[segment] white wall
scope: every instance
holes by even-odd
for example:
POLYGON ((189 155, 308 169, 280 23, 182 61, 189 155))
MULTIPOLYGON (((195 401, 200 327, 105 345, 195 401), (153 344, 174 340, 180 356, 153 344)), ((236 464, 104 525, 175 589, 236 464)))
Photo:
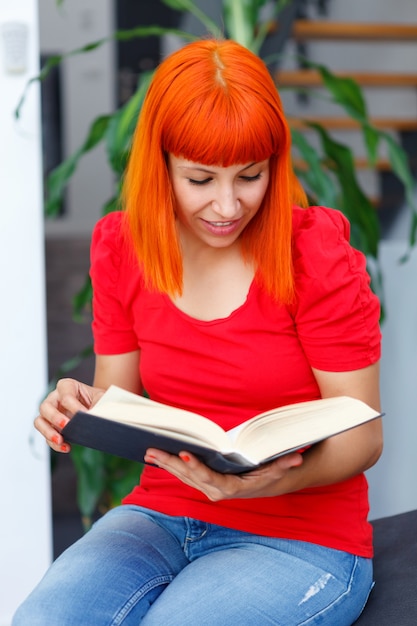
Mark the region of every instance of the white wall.
POLYGON ((383 408, 386 414, 384 418, 384 433, 385 445, 383 454, 377 465, 368 472, 370 488, 371 516, 375 518, 400 513, 417 508, 417 489, 416 485, 417 467, 417 270, 417 250, 414 250, 409 260, 405 264, 399 261, 406 250, 404 243, 396 241, 385 241, 381 247, 381 261, 384 274, 387 305, 387 317, 382 327, 383 335, 383 354, 381 366, 381 392, 383 408))
POLYGON ((0 479, 1 489, 0 546, 0 625, 9 625, 13 611, 39 579, 51 560, 51 542, 49 456, 45 444, 36 438, 31 442, 33 435, 32 423, 39 402, 46 389, 46 356, 43 235, 39 98, 37 86, 30 90, 19 122, 14 121, 13 112, 22 94, 27 80, 38 72, 38 29, 36 0, 21 0, 17 2, 2 2, 0 6, 0 26, 10 20, 21 20, 28 24, 28 63, 25 73, 9 74, 4 71, 4 51, 0 46, 0 263, 1 281, 0 334, 0 383, 2 402, 0 426, 0 479))

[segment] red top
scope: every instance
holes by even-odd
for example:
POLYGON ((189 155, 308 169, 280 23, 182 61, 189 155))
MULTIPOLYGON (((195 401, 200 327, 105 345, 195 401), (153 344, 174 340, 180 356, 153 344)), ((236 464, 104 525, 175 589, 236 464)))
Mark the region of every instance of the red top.
MULTIPOLYGON (((274 302, 254 280, 244 304, 226 318, 209 321, 197 320, 178 310, 167 295, 144 290, 140 268, 120 234, 121 212, 111 213, 99 221, 93 233, 91 274, 94 288, 93 325, 96 353, 106 355, 141 350, 140 375, 145 389, 154 400, 200 413, 228 429, 261 412, 281 405, 319 398, 320 393, 310 367, 328 371, 346 371, 364 368, 380 358, 379 302, 370 289, 364 256, 348 244, 349 224, 342 214, 332 209, 313 207, 306 210, 294 207, 294 262, 297 302, 289 308, 274 302)), ((368 507, 367 483, 363 474, 334 485, 307 489, 278 497, 229 500, 213 503, 197 490, 185 485, 162 469, 146 465, 139 484, 123 502, 144 506, 167 514, 193 517, 204 521, 258 534, 308 541, 368 557, 372 556, 372 529, 367 521, 368 507)))

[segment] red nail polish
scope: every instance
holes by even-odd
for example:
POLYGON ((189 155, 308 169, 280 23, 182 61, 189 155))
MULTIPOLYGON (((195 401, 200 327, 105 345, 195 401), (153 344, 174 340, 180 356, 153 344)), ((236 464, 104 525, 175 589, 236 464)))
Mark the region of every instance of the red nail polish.
POLYGON ((187 463, 190 462, 191 459, 190 458, 187 454, 182 453, 179 455, 182 460, 187 463))
POLYGON ((51 441, 57 445, 58 445, 59 442, 58 435, 54 435, 53 437, 52 435, 51 441))
POLYGON ((66 444, 62 444, 60 448, 61 451, 64 452, 68 452, 69 450, 69 446, 66 444))
POLYGON ((62 430, 65 426, 67 422, 64 418, 63 421, 62 419, 59 425, 59 426, 62 430))

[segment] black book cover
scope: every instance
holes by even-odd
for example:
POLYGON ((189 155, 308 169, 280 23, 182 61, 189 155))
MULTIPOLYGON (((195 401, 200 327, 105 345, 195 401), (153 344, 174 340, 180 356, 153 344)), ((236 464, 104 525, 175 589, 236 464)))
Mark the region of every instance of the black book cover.
POLYGON ((182 451, 188 451, 196 456, 212 469, 221 473, 232 473, 237 474, 252 470, 257 466, 250 463, 240 455, 231 453, 224 455, 217 451, 212 449, 154 433, 148 430, 134 426, 99 417, 81 411, 76 413, 62 431, 65 441, 96 449, 117 456, 143 463, 145 451, 149 448, 156 448, 173 454, 177 454, 182 451))

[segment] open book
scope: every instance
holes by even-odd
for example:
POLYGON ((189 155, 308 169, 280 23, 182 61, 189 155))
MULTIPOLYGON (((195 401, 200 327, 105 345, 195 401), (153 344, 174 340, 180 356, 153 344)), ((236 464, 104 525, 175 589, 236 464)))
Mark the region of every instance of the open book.
POLYGON ((247 471, 287 453, 307 446, 376 418, 382 415, 358 399, 344 397, 322 399, 284 406, 258 415, 227 432, 210 420, 200 415, 159 403, 126 391, 115 386, 111 386, 92 409, 76 413, 62 431, 65 441, 79 444, 133 460, 142 462, 147 449, 151 447, 177 454, 181 451, 188 451, 194 454, 215 470, 224 473, 239 473, 247 471))

